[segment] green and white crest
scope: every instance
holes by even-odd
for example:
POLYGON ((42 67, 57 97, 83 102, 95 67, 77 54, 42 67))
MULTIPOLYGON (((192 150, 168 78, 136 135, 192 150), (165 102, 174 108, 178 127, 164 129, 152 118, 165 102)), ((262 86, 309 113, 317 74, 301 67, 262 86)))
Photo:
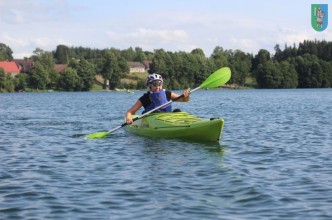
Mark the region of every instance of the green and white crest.
POLYGON ((323 31, 327 28, 328 24, 328 4, 312 4, 311 7, 311 24, 314 30, 318 31, 319 32, 323 31))

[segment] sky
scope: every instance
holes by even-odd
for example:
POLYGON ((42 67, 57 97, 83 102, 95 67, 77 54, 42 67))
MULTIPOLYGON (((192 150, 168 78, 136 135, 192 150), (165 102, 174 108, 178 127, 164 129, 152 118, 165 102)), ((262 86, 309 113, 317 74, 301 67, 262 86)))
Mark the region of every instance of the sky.
POLYGON ((19 59, 31 56, 37 47, 45 51, 55 51, 58 45, 65 45, 69 47, 85 47, 96 49, 116 48, 122 50, 130 48, 140 47, 144 51, 153 51, 158 48, 173 52, 182 51, 189 52, 197 48, 202 49, 208 58, 217 46, 221 47, 225 50, 239 50, 256 55, 260 49, 266 49, 273 54, 275 45, 279 44, 282 50, 286 44, 290 46, 297 45, 305 40, 332 40, 332 7, 332 0, 276 0, 272 1, 264 0, 159 0, 5 0, 0 0, 0 43, 4 43, 12 49, 14 58, 19 59), (330 8, 329 24, 326 30, 317 33, 311 26, 311 4, 329 4, 330 8))

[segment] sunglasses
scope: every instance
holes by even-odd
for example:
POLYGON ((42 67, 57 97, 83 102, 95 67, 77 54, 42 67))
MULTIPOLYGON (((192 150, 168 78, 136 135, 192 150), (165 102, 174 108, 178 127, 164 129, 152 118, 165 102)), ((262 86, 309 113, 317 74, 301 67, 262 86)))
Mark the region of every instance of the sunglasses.
POLYGON ((156 87, 161 86, 164 84, 160 81, 155 81, 149 84, 153 86, 156 87))

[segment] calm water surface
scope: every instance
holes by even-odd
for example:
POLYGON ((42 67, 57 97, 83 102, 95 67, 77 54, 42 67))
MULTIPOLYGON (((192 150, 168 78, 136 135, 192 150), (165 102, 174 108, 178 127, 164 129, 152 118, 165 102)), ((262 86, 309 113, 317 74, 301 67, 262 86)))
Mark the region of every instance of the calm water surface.
POLYGON ((223 139, 218 143, 204 143, 148 138, 133 135, 121 129, 105 139, 95 140, 85 140, 83 136, 93 132, 112 129, 123 122, 124 113, 143 92, 130 93, 108 92, 74 93, 32 93, 0 94, 0 219, 332 219, 332 89, 309 89, 305 90, 208 90, 193 92, 190 103, 174 103, 175 107, 206 118, 222 116, 225 120, 223 139))

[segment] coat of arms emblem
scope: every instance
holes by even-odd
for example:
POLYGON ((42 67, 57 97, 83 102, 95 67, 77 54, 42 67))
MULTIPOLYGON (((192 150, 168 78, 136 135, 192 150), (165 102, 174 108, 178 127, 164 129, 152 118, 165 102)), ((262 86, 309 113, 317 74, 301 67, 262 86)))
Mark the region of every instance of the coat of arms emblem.
POLYGON ((323 31, 327 28, 328 22, 328 4, 312 4, 311 7, 311 24, 313 29, 319 32, 323 31))

